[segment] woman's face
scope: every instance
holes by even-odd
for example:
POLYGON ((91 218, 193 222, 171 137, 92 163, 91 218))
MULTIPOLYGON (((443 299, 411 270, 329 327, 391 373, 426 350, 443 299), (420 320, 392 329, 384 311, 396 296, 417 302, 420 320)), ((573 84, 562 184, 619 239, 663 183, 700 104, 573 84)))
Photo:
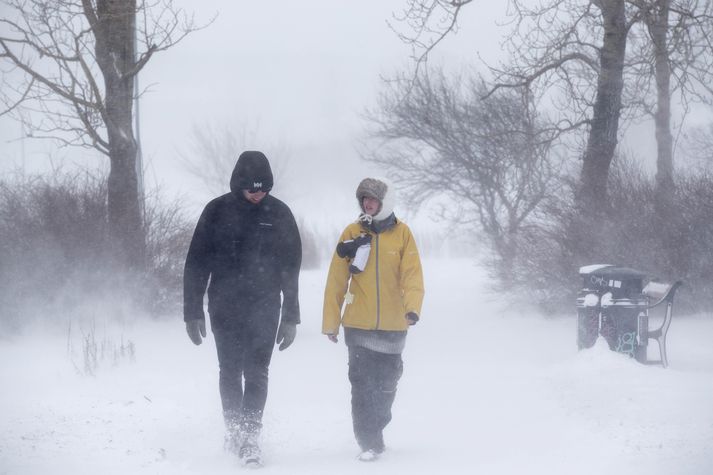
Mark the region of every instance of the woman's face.
POLYGON ((378 213, 380 205, 380 201, 378 199, 367 196, 365 196, 362 201, 362 205, 364 212, 371 216, 373 216, 378 213))

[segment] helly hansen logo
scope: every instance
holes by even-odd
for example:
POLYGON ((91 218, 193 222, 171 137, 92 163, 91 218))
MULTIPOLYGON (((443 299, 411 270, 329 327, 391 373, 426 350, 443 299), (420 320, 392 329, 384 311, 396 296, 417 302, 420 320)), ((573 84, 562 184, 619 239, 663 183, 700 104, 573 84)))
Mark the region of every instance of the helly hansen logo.
POLYGON ((253 188, 256 189, 261 189, 262 187, 262 182, 254 182, 253 184, 253 188))

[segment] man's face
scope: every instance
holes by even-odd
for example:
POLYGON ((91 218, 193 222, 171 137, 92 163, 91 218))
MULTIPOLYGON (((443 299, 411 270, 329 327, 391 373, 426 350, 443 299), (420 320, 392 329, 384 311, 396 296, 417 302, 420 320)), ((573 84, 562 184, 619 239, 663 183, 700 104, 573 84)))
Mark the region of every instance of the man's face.
POLYGON ((365 196, 362 201, 362 205, 365 213, 369 215, 373 216, 378 213, 380 205, 380 201, 374 197, 365 196))
POLYGON ((244 189, 243 192, 244 197, 250 202, 254 204, 258 204, 267 194, 266 192, 262 191, 256 191, 252 192, 251 190, 244 189))

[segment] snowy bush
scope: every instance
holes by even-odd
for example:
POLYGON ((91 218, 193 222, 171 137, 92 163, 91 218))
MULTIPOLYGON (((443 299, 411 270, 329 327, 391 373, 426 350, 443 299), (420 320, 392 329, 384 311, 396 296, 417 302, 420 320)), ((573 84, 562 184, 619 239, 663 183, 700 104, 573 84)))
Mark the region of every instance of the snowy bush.
POLYGON ((106 323, 101 334, 97 334, 96 320, 93 316, 84 326, 80 320, 78 330, 73 327, 72 320, 69 321, 67 332, 67 356, 78 374, 85 376, 95 376, 101 367, 110 366, 115 367, 124 362, 134 363, 136 359, 136 347, 132 339, 125 339, 123 332, 118 339, 108 331, 106 323))
POLYGON ((92 310, 103 301, 108 313, 126 313, 139 309, 158 313, 179 305, 182 265, 191 229, 184 218, 179 204, 164 205, 154 196, 147 205, 146 216, 148 256, 146 271, 141 275, 127 275, 118 271, 111 258, 106 201, 106 178, 86 172, 68 173, 60 170, 51 175, 30 176, 18 173, 0 180, 0 298, 1 318, 4 324, 18 327, 33 320, 49 321, 73 314, 78 308, 91 306, 92 310))
POLYGON ((713 304, 713 182, 712 173, 697 171, 681 172, 677 180, 673 201, 665 212, 656 209, 654 180, 632 162, 620 157, 610 176, 609 185, 610 207, 597 217, 598 225, 588 216, 581 215, 574 207, 574 179, 570 184, 569 191, 548 200, 539 213, 538 225, 526 228, 518 237, 518 256, 512 280, 500 283, 551 312, 572 312, 575 296, 580 284, 577 272, 581 265, 601 263, 632 267, 646 272, 649 277, 666 281, 683 280, 684 284, 676 304, 680 311, 689 312, 709 310, 713 304))

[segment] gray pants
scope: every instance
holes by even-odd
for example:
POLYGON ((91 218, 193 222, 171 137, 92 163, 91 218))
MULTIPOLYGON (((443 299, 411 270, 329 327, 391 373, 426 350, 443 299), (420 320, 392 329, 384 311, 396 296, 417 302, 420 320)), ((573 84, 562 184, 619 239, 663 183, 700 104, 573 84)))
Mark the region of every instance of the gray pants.
POLYGON ((351 383, 353 428, 358 443, 362 450, 373 450, 379 453, 384 451, 383 430, 392 419, 391 410, 395 397, 398 382, 403 372, 403 362, 400 354, 388 354, 376 352, 359 346, 349 346, 349 378, 351 383))

